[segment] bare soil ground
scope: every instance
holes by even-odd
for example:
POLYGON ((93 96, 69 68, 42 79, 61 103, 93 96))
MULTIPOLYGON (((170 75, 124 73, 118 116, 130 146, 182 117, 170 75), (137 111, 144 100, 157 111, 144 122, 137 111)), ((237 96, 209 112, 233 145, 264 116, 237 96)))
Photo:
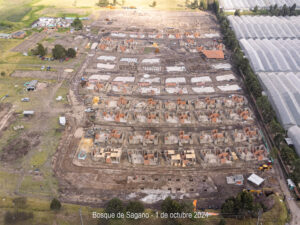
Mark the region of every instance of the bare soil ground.
POLYGON ((3 147, 0 157, 0 160, 3 161, 7 162, 14 161, 20 158, 25 156, 31 149, 37 146, 40 142, 39 137, 39 133, 35 132, 31 132, 23 135, 22 136, 15 139, 10 140, 7 144, 7 145, 3 147))

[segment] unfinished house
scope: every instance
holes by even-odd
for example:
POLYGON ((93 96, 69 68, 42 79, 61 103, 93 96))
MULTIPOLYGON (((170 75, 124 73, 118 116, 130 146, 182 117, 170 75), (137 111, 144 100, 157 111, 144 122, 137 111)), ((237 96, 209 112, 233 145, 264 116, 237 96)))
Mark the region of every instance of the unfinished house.
POLYGON ((228 143, 230 140, 228 133, 229 132, 222 131, 220 132, 216 129, 215 129, 211 131, 211 133, 214 144, 218 145, 219 144, 228 143))
POLYGON ((238 108, 231 109, 227 109, 225 112, 226 115, 228 119, 232 120, 230 121, 250 122, 254 122, 254 119, 251 112, 249 108, 242 108, 238 107, 238 108))
POLYGON ((205 113, 203 111, 197 112, 198 117, 198 121, 201 122, 207 122, 213 124, 223 123, 225 118, 224 119, 224 114, 223 112, 218 110, 212 111, 211 112, 210 110, 205 113))
POLYGON ((123 132, 113 129, 113 131, 112 129, 108 137, 108 144, 122 144, 124 139, 124 135, 125 136, 123 132))
POLYGON ((165 101, 164 104, 164 108, 168 111, 176 111, 177 109, 177 105, 175 101, 167 100, 169 101, 165 101))
POLYGON ((235 129, 233 134, 235 143, 236 142, 243 142, 247 141, 247 143, 249 143, 258 142, 262 140, 262 138, 259 132, 258 128, 254 127, 246 127, 242 130, 239 130, 235 129))
POLYGON ((181 100, 179 97, 176 102, 177 110, 189 110, 191 106, 190 105, 189 101, 187 100, 181 100))
POLYGON ((102 51, 112 52, 116 49, 118 41, 114 40, 109 37, 102 37, 97 48, 98 49, 102 51))
POLYGON ((130 105, 130 101, 123 97, 119 97, 121 98, 111 98, 103 99, 99 100, 99 106, 100 108, 111 109, 129 109, 130 105))
POLYGON ((191 124, 192 122, 192 117, 191 113, 187 111, 188 112, 181 112, 177 113, 177 115, 179 119, 180 124, 191 124))
POLYGON ((103 111, 99 113, 101 114, 100 115, 99 119, 100 121, 113 122, 117 122, 124 123, 128 122, 129 116, 128 112, 126 111, 103 111))
POLYGON ((222 108, 222 103, 221 99, 217 99, 213 98, 213 99, 208 97, 204 99, 198 99, 192 102, 193 105, 196 110, 211 109, 211 110, 215 109, 222 108))
POLYGON ((168 132, 164 137, 164 143, 167 145, 171 145, 178 144, 178 142, 179 140, 177 135, 173 134, 170 132, 168 132))
POLYGON ((201 131, 200 134, 199 138, 200 144, 208 144, 213 143, 213 139, 211 134, 204 131, 201 131))
POLYGON ((236 95, 232 95, 231 98, 225 99, 225 104, 224 104, 225 106, 230 108, 237 107, 241 107, 245 105, 246 105, 247 101, 246 103, 246 98, 243 96, 236 95))
POLYGON ((257 146, 253 146, 251 145, 248 147, 237 147, 236 150, 238 156, 241 160, 248 161, 262 161, 267 160, 268 153, 264 145, 257 146))
POLYGON ((134 131, 136 132, 130 133, 128 135, 128 143, 131 145, 135 145, 139 144, 144 146, 151 145, 158 145, 158 140, 159 134, 157 133, 153 133, 149 130, 148 130, 143 134, 140 132, 134 131))
POLYGON ((191 150, 167 150, 163 151, 163 157, 166 162, 167 165, 179 167, 187 167, 196 165, 196 157, 195 152, 192 148, 191 150))
POLYGON ((193 140, 193 133, 189 132, 190 133, 186 133, 183 131, 179 131, 179 146, 185 145, 187 144, 192 145, 194 141, 193 140))
POLYGON ((129 95, 132 94, 133 90, 134 90, 132 86, 127 83, 119 82, 113 82, 111 86, 111 91, 116 93, 119 94, 129 95))
POLYGON ((157 150, 129 150, 128 153, 128 161, 133 164, 139 164, 147 166, 150 165, 150 166, 154 166, 159 164, 159 154, 157 150))
POLYGON ((96 147, 92 152, 91 154, 94 161, 104 162, 109 164, 116 163, 120 163, 122 154, 122 148, 113 148, 109 147, 103 148, 98 148, 96 147))
POLYGON ((237 160, 238 160, 237 154, 228 147, 223 149, 224 148, 205 149, 200 151, 200 155, 204 162, 210 164, 229 164, 237 160))

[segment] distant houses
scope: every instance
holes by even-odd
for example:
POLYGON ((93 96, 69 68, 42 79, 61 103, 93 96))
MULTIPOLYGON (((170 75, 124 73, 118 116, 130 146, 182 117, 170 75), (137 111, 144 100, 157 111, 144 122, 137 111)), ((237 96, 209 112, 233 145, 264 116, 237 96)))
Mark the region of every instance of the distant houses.
POLYGON ((25 38, 26 34, 26 32, 24 31, 18 31, 14 33, 12 33, 12 38, 18 39, 22 39, 25 38))
MULTIPOLYGON (((76 17, 66 17, 62 18, 50 17, 42 17, 40 18, 32 24, 32 28, 47 28, 51 29, 60 28, 69 28, 76 17)), ((87 17, 83 17, 78 19, 84 20, 88 20, 88 18, 87 17)))
POLYGON ((10 39, 11 38, 11 34, 5 33, 0 33, 0 39, 10 39))
POLYGON ((22 39, 26 37, 26 32, 24 31, 18 31, 11 34, 5 33, 0 33, 0 39, 12 39, 10 38, 18 39, 22 39))

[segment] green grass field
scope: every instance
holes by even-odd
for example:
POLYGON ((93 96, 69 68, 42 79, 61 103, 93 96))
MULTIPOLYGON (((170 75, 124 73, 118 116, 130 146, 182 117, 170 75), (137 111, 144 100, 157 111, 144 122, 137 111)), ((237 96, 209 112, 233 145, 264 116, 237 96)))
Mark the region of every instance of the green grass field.
MULTIPOLYGON (((10 32, 21 29, 25 27, 29 27, 33 22, 41 16, 55 16, 59 17, 68 16, 74 17, 79 16, 89 16, 90 14, 102 9, 96 5, 99 0, 66 0, 62 1, 56 0, 12 0, 8 1, 0 0, 0 32, 10 32)), ((155 8, 150 7, 153 1, 151 0, 125 0, 123 6, 133 6, 139 9, 149 9, 170 10, 174 10, 179 9, 181 10, 185 8, 185 0, 156 0, 157 4, 155 8)), ((122 4, 122 0, 118 0, 116 8, 121 8, 122 4)))

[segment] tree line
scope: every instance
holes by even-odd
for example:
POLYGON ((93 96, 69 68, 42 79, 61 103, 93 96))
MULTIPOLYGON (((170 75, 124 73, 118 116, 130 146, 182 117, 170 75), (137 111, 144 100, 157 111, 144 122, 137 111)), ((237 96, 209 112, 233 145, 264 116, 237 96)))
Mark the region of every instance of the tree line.
MULTIPOLYGON (((68 58, 66 57, 72 58, 76 57, 76 53, 75 49, 71 48, 66 49, 61 45, 57 44, 57 46, 56 44, 52 50, 52 55, 54 59, 63 59, 68 58)), ((48 54, 48 49, 44 47, 41 43, 38 43, 36 48, 32 49, 31 52, 34 56, 35 55, 43 57, 48 54)))

